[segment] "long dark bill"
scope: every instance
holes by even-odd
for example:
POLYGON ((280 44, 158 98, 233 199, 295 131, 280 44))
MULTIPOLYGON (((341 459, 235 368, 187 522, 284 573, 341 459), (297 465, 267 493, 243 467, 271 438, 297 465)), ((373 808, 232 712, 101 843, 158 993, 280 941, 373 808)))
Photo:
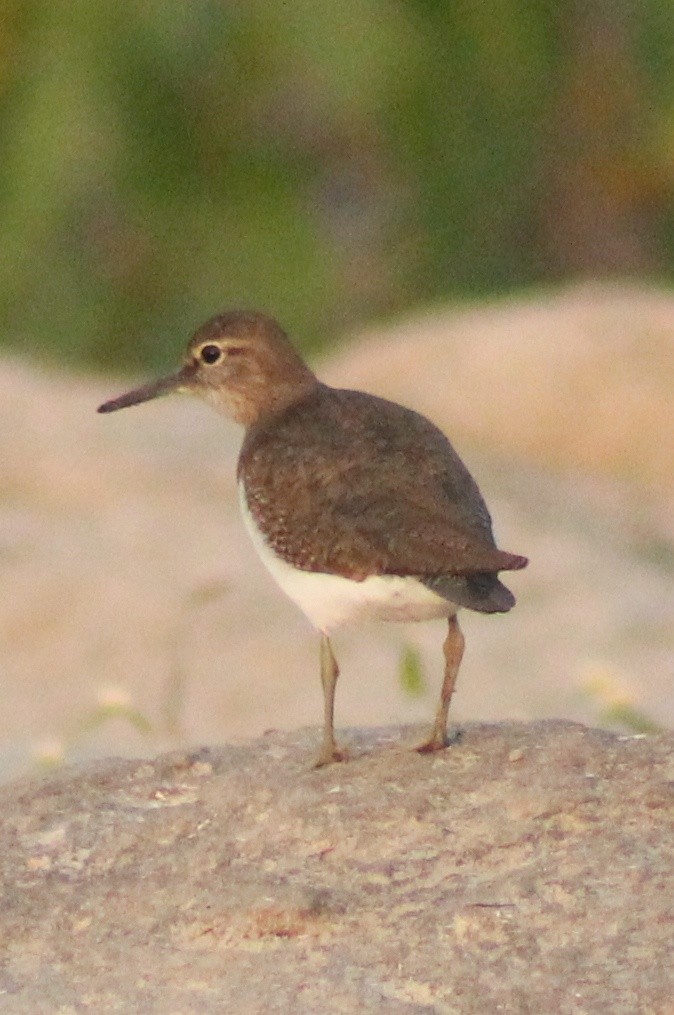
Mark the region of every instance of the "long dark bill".
POLYGON ((190 376, 189 367, 185 367, 176 373, 151 382, 100 405, 97 410, 100 413, 107 413, 144 402, 185 388, 189 382, 190 376))

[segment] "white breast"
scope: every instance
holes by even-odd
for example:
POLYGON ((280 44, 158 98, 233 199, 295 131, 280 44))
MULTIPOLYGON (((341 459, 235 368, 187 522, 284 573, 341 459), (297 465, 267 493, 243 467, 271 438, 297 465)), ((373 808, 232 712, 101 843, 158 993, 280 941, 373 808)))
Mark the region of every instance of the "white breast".
POLYGON ((343 625, 369 619, 408 621, 427 620, 450 616, 456 612, 457 607, 427 588, 417 578, 392 576, 374 576, 358 581, 327 573, 302 571, 288 564, 270 548, 248 508, 243 483, 239 483, 239 495, 242 517, 259 557, 281 588, 296 604, 319 631, 328 634, 343 625))

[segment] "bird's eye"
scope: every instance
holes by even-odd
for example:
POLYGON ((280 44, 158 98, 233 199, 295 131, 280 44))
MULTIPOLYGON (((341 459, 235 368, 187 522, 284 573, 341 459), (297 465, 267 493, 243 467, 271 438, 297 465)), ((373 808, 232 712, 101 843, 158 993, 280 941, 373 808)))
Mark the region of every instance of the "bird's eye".
POLYGON ((200 356, 203 362, 209 365, 215 364, 222 357, 222 351, 219 346, 212 344, 207 344, 200 349, 200 356))

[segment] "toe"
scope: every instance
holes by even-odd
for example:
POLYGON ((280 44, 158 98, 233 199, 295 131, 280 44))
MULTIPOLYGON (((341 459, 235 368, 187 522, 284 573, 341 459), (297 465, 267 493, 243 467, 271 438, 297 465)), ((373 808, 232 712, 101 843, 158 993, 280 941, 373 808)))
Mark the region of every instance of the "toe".
POLYGON ((413 748, 419 753, 425 754, 443 750, 457 742, 461 735, 460 730, 454 729, 448 734, 444 732, 433 731, 429 738, 420 744, 413 748))
POLYGON ((321 750, 314 764, 313 768, 320 768, 337 762, 341 762, 345 761, 347 757, 346 752, 339 749, 333 744, 326 744, 321 750))

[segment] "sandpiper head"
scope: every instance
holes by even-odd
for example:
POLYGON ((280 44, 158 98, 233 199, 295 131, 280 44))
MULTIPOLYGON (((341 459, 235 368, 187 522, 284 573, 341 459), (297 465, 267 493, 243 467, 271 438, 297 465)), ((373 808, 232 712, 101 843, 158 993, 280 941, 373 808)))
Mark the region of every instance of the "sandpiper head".
POLYGON ((97 411, 107 413, 177 391, 195 394, 209 402, 216 408, 246 426, 267 415, 283 409, 309 392, 317 383, 316 378, 301 358, 278 323, 272 318, 259 312, 234 311, 221 314, 211 319, 198 329, 189 342, 182 367, 175 373, 148 383, 101 405, 97 411))

